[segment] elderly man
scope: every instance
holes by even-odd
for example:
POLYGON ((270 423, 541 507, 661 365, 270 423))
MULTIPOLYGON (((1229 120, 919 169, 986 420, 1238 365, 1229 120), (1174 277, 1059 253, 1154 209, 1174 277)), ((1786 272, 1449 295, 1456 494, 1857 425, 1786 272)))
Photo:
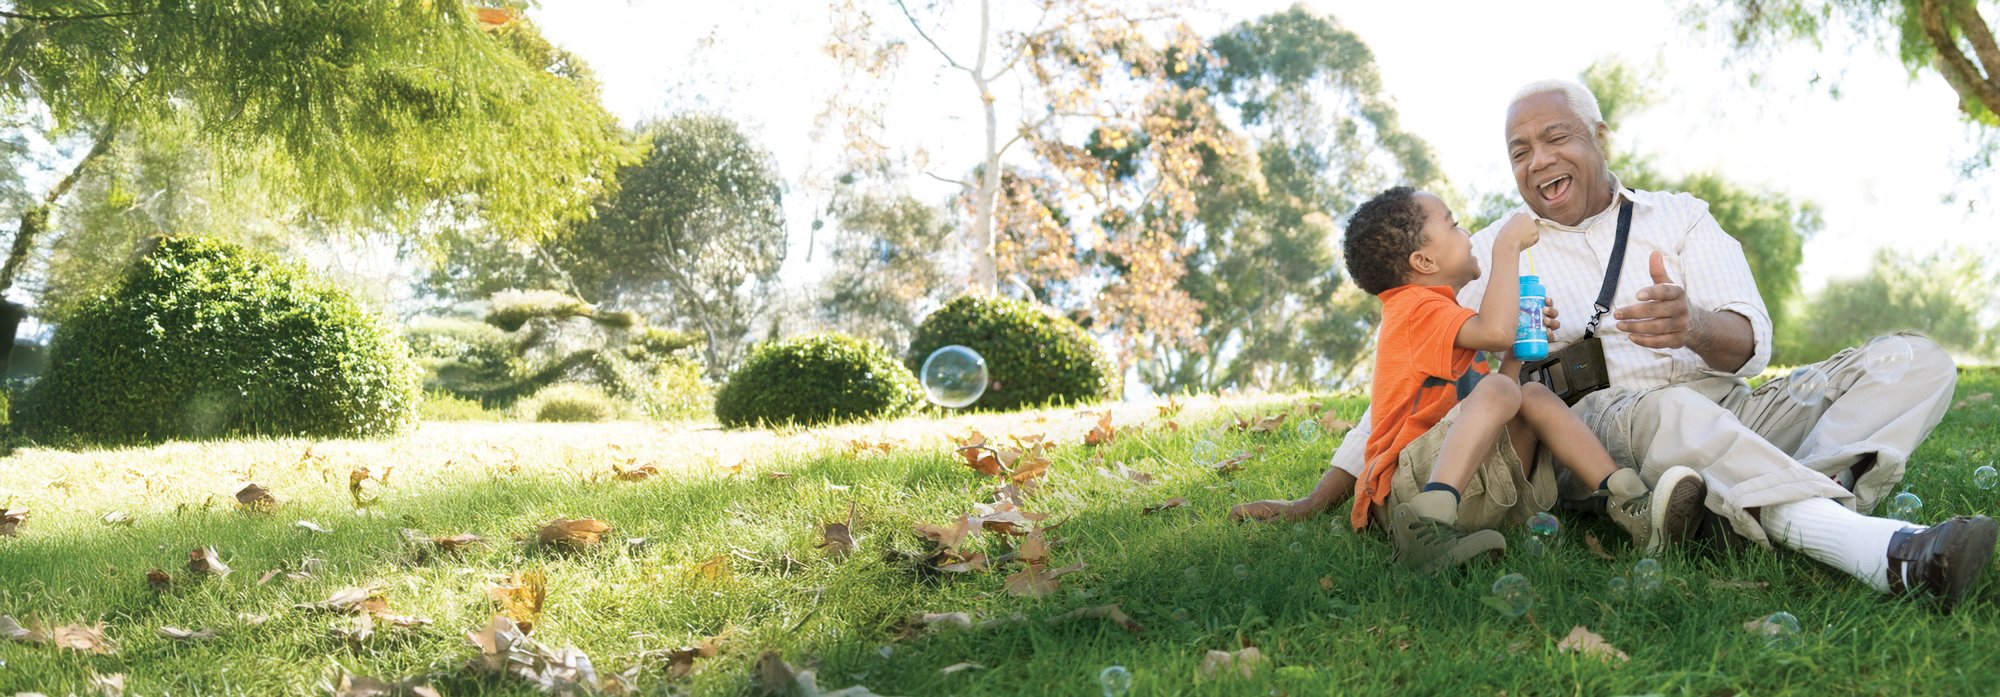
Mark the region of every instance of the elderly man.
MULTIPOLYGON (((1621 186, 1606 164, 1607 126, 1593 94, 1571 81, 1546 81, 1528 85, 1510 102, 1505 133, 1507 152, 1525 208, 1542 226, 1541 242, 1531 253, 1552 305, 1583 317, 1564 324, 1549 312, 1552 346, 1579 341, 1587 324, 1596 324, 1612 384, 1573 405, 1620 465, 1638 468, 1649 485, 1670 467, 1685 466, 1702 472, 1711 527, 1725 526, 1745 539, 1796 549, 1885 593, 1932 595, 1946 613, 1971 589, 1992 554, 1998 525, 1986 516, 1958 517, 1928 528, 1864 515, 1901 480, 1910 454, 1941 418, 1956 385, 1953 361, 1937 344, 1914 334, 1883 337, 1820 362, 1795 385, 1782 376, 1753 391, 1744 379, 1763 371, 1771 354, 1771 322, 1738 243, 1721 230, 1703 202, 1687 194, 1635 191, 1621 186), (1632 209, 1628 240, 1610 312, 1598 318, 1594 306, 1616 242, 1621 207, 1632 209)), ((1231 515, 1259 519, 1307 517, 1345 500, 1362 469, 1367 417, 1333 455, 1333 467, 1306 499, 1243 503, 1231 515)), ((1498 225, 1473 235, 1474 254, 1488 266, 1498 225)), ((1461 289, 1460 304, 1477 303, 1486 288, 1483 279, 1461 289)), ((1566 482, 1566 497, 1581 489, 1566 482)))

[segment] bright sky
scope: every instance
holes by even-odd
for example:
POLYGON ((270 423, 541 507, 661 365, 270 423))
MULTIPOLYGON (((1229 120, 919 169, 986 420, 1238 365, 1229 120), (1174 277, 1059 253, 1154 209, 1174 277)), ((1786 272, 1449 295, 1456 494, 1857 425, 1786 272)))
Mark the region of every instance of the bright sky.
MULTIPOLYGON (((1304 2, 1356 32, 1373 49, 1386 92, 1399 107, 1405 127, 1434 145, 1451 180, 1464 191, 1513 191, 1500 136, 1506 102, 1521 84, 1550 77, 1573 78, 1599 57, 1617 55, 1639 65, 1661 65, 1656 106, 1627 121, 1614 138, 1650 154, 1671 174, 1716 169, 1734 180, 1779 189, 1822 206, 1827 227, 1807 243, 1802 275, 1808 293, 1832 278, 1862 273, 1878 246, 1893 244, 1922 252, 1959 244, 2000 259, 2000 174, 1960 182, 1957 163, 1973 150, 1970 132, 1957 118, 1956 97, 1938 76, 1926 72, 1913 81, 1892 56, 1866 43, 1844 57, 1840 40, 1828 55, 1797 48, 1769 62, 1768 77, 1756 88, 1715 38, 1687 28, 1665 2, 1304 2), (1839 100, 1806 83, 1816 69, 1842 75, 1839 100), (1942 198, 1950 192, 1988 192, 1977 213, 1942 198)), ((603 80, 608 107, 629 122, 691 108, 718 112, 738 120, 775 155, 793 186, 786 202, 794 243, 785 274, 788 280, 812 278, 825 254, 804 260, 815 195, 798 184, 808 173, 835 166, 829 149, 812 138, 813 117, 840 82, 833 62, 821 52, 830 24, 826 0, 775 0, 753 3, 640 0, 558 0, 530 13, 549 38, 584 57, 603 80)), ((980 121, 971 87, 919 42, 913 44, 887 113, 891 146, 926 150, 933 168, 948 177, 965 171, 979 158, 980 121)), ((1206 33, 1293 4, 1284 0, 1246 0, 1189 19, 1206 33)), ((943 201, 954 187, 920 178, 910 186, 923 199, 943 201)), ((908 26, 887 0, 876 1, 878 22, 901 32, 908 26)), ((939 42, 969 54, 965 23, 944 29, 939 42)), ((959 14, 976 23, 976 3, 959 0, 959 14)))

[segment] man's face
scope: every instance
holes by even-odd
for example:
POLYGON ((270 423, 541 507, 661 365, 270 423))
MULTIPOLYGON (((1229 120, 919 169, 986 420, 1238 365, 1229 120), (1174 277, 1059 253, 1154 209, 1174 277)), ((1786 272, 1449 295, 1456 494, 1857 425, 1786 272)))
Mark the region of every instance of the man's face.
POLYGON ((1469 233, 1458 224, 1448 207, 1441 199, 1427 192, 1420 192, 1414 196, 1425 215, 1424 232, 1427 240, 1420 250, 1438 265, 1438 275, 1443 277, 1449 287, 1458 290, 1471 281, 1480 277, 1482 271, 1472 253, 1469 233))
POLYGON ((1509 109, 1506 127, 1508 155, 1520 195, 1532 211, 1541 217, 1566 225, 1575 225, 1611 205, 1609 175, 1601 145, 1608 132, 1602 125, 1588 126, 1568 107, 1562 92, 1546 92, 1521 99, 1509 109))

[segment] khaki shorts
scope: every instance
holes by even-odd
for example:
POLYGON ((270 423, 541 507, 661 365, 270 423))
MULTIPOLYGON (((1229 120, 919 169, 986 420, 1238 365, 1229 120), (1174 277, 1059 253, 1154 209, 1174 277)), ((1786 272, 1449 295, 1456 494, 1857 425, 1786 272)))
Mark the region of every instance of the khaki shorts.
MULTIPOLYGON (((1525 473, 1505 426, 1484 460, 1476 469, 1461 494, 1456 527, 1462 532, 1522 526, 1533 513, 1548 511, 1557 501, 1557 480, 1553 459, 1547 448, 1538 448, 1537 464, 1531 477, 1525 473)), ((1378 525, 1384 525, 1394 507, 1419 494, 1424 484, 1428 483, 1446 434, 1460 413, 1461 404, 1448 412, 1439 422, 1400 453, 1397 471, 1392 475, 1390 491, 1384 506, 1375 507, 1373 516, 1378 525)))

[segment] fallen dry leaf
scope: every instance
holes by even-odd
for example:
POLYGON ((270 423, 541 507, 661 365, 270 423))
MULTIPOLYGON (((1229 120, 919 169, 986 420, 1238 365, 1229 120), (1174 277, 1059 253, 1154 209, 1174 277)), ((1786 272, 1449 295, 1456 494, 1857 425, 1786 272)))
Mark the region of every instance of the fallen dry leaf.
POLYGON ((352 613, 373 614, 386 610, 386 602, 375 589, 368 587, 348 587, 333 591, 326 600, 315 603, 301 603, 293 605, 296 609, 315 610, 342 613, 352 613))
POLYGON ((1331 591, 1334 587, 1334 583, 1330 576, 1322 576, 1319 580, 1319 584, 1323 591, 1331 591))
POLYGON ((1199 676, 1204 680, 1211 680, 1220 677, 1227 677, 1232 670, 1246 678, 1252 677, 1257 669, 1264 661, 1261 651, 1255 647, 1246 647, 1234 652, 1211 650, 1205 653, 1199 676))
POLYGON ((961 516, 955 525, 948 528, 922 523, 916 524, 915 528, 919 534, 947 549, 955 549, 962 544, 973 528, 972 516, 961 516))
POLYGON ((822 541, 816 546, 827 549, 829 554, 837 558, 846 556, 856 548, 856 542, 852 535, 852 528, 857 522, 856 502, 850 502, 846 523, 827 523, 822 526, 822 541))
POLYGON ((619 481, 636 482, 643 481, 659 474, 658 468, 653 465, 647 465, 628 470, 623 469, 617 465, 613 465, 613 479, 619 481))
POLYGON ((121 697, 125 692, 126 674, 120 673, 106 675, 92 674, 90 680, 90 687, 93 693, 99 697, 121 697))
POLYGON ((26 629, 10 616, 0 614, 0 637, 11 641, 23 643, 44 643, 48 641, 47 636, 40 632, 26 629))
POLYGON ((1256 453, 1252 452, 1241 452, 1224 459, 1211 466, 1211 470, 1217 474, 1227 474, 1242 471, 1246 463, 1255 457, 1256 453))
POLYGON ((507 619, 523 633, 530 632, 538 620, 546 599, 546 578, 542 569, 532 569, 517 576, 510 576, 500 585, 488 589, 487 594, 498 606, 501 618, 507 619))
POLYGON ((418 676, 394 682, 372 677, 350 674, 343 668, 336 668, 337 676, 323 687, 331 692, 334 697, 441 697, 441 693, 430 685, 428 677, 418 676))
POLYGON ((304 520, 300 520, 295 522, 296 527, 318 534, 331 534, 331 531, 313 522, 304 520))
POLYGON ((955 452, 963 458, 967 466, 984 476, 997 477, 1004 473, 1005 466, 998 457, 997 451, 987 445, 986 437, 975 430, 970 433, 965 440, 961 441, 955 452))
POLYGON ((1112 622, 1129 633, 1138 634, 1143 631, 1143 626, 1123 611, 1119 603, 1079 609, 1049 619, 1047 623, 1054 625, 1085 618, 1101 618, 1112 622))
POLYGON ((1593 533, 1586 531, 1584 535, 1584 539, 1587 549, 1594 555, 1604 560, 1614 560, 1617 558, 1606 551, 1599 540, 1593 533))
POLYGON ((717 583, 729 580, 733 574, 733 569, 728 561, 730 554, 719 554, 698 564, 692 571, 692 576, 702 581, 710 583, 717 583))
POLYGON ((147 572, 146 577, 148 587, 155 592, 163 592, 167 590, 171 587, 172 581, 171 576, 163 570, 159 569, 154 569, 147 572))
POLYGON ((108 526, 114 526, 131 527, 135 521, 133 517, 128 513, 124 511, 113 511, 100 518, 100 522, 108 526))
POLYGON ((1116 429, 1111 425, 1113 413, 1108 410, 1102 412, 1093 428, 1085 435, 1085 444, 1091 446, 1104 445, 1112 442, 1116 436, 1116 429))
POLYGON ((379 497, 364 497, 363 483, 371 479, 375 480, 378 486, 386 486, 386 481, 394 467, 385 468, 379 475, 375 474, 367 467, 358 467, 350 470, 349 481, 349 491, 355 507, 362 508, 372 505, 379 497))
POLYGON ((851 455, 858 455, 872 451, 885 454, 893 452, 904 444, 900 441, 888 438, 872 439, 864 437, 850 440, 847 445, 847 452, 851 455))
POLYGON ((157 633, 160 637, 176 641, 202 641, 216 638, 216 632, 208 629, 196 630, 191 630, 168 626, 158 628, 157 633))
POLYGON ((1045 453, 1045 446, 1038 446, 1022 452, 1013 464, 1011 473, 1008 478, 1012 482, 1018 484, 1031 482, 1046 475, 1053 462, 1045 453))
POLYGON ((439 551, 450 553, 455 553, 469 546, 482 543, 482 539, 478 535, 468 534, 436 537, 432 538, 432 542, 439 551))
POLYGON ((278 504, 277 500, 269 491, 255 483, 251 483, 238 491, 235 496, 239 506, 248 510, 267 512, 276 508, 278 504))
POLYGON ((1170 396, 1165 404, 1160 405, 1156 405, 1159 417, 1164 417, 1176 415, 1186 406, 1173 397, 1170 396))
POLYGON ((912 616, 909 622, 909 626, 920 629, 951 628, 970 630, 973 625, 969 614, 964 612, 953 612, 949 613, 922 613, 912 616))
POLYGON ((1148 506, 1142 509, 1142 515, 1151 515, 1157 512, 1179 508, 1186 506, 1188 502, 1185 497, 1173 497, 1161 503, 1148 506))
POLYGON ((60 626, 45 631, 50 643, 58 647, 76 651, 100 654, 115 654, 118 648, 104 634, 106 625, 101 622, 90 626, 78 624, 60 626))
POLYGON ((698 659, 713 658, 719 654, 723 636, 719 635, 704 640, 697 645, 649 652, 641 656, 666 658, 666 670, 670 679, 680 679, 692 673, 698 659))
POLYGON ((957 672, 974 669, 979 669, 983 670, 987 667, 977 662, 960 662, 940 669, 941 675, 950 675, 957 672))
POLYGON ((1049 570, 1044 564, 1032 563, 1023 570, 1005 578, 1003 584, 1008 593, 1029 597, 1042 597, 1055 591, 1059 586, 1059 577, 1087 568, 1087 564, 1081 561, 1069 566, 1049 570))
POLYGON ((777 650, 765 650, 759 657, 755 665, 755 672, 760 695, 782 695, 788 693, 792 688, 798 672, 785 661, 777 650))
POLYGON ((536 537, 541 545, 576 551, 594 547, 611 528, 608 524, 596 519, 584 518, 580 519, 557 519, 541 527, 536 537))
POLYGON ((1562 653, 1580 653, 1587 656, 1593 656, 1620 666, 1629 660, 1629 656, 1608 643, 1603 637, 1587 629, 1583 626, 1577 624, 1557 646, 1562 653))
POLYGON ((187 567, 194 575, 211 575, 219 577, 227 576, 232 570, 220 560, 216 550, 212 547, 203 547, 190 551, 187 567))
POLYGON ((1337 436, 1350 430, 1355 426, 1354 422, 1338 418, 1330 411, 1320 417, 1319 422, 1323 432, 1330 436, 1337 436))
POLYGON ((1265 417, 1254 417, 1250 419, 1236 418, 1231 430, 1249 433, 1268 433, 1278 431, 1287 417, 1283 412, 1265 417))
POLYGON ((0 506, 0 537, 16 537, 18 527, 25 522, 27 515, 26 510, 14 509, 0 506))

